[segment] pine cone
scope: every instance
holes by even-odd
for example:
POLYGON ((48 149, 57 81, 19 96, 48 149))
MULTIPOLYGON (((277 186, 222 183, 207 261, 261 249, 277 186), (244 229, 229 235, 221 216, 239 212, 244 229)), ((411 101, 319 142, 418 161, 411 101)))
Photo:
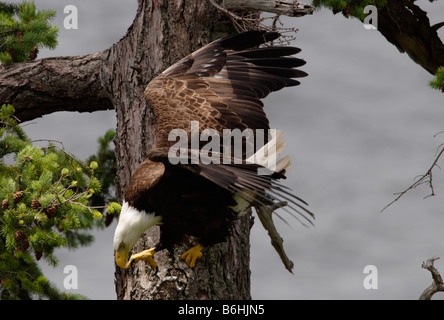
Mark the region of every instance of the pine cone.
POLYGON ((7 199, 3 199, 2 204, 2 210, 6 210, 7 209, 9 205, 8 203, 8 199, 6 198, 7 199))
POLYGON ((53 218, 56 214, 57 208, 56 210, 56 206, 53 206, 46 209, 46 214, 49 219, 53 218))
POLYGON ((14 204, 16 204, 21 201, 21 200, 23 197, 24 192, 22 191, 17 191, 14 196, 14 204))
POLYGON ((10 55, 11 59, 13 59, 14 61, 15 57, 15 53, 14 49, 9 49, 11 50, 6 50, 6 52, 10 55))
POLYGON ((34 46, 33 49, 34 50, 30 52, 29 57, 30 60, 35 60, 37 56, 39 51, 37 46, 34 46))
POLYGON ((342 10, 342 14, 347 18, 351 17, 350 16, 350 6, 348 3, 345 8, 342 10))
POLYGON ((35 252, 35 257, 38 262, 41 258, 43 254, 43 251, 37 251, 39 252, 35 252))
POLYGON ((40 205, 38 198, 34 198, 31 203, 31 208, 34 210, 36 210, 40 208, 41 207, 41 203, 40 205))
POLYGON ((18 230, 15 235, 15 240, 17 243, 17 247, 16 251, 18 250, 22 252, 25 252, 29 247, 29 243, 26 235, 24 231, 22 230, 18 230))
POLYGON ((18 230, 15 235, 15 241, 19 242, 20 241, 24 239, 25 237, 26 239, 26 235, 24 231, 22 230, 18 230))
POLYGON ((107 213, 105 217, 105 226, 107 227, 112 224, 113 220, 114 220, 114 216, 113 214, 109 214, 107 213))

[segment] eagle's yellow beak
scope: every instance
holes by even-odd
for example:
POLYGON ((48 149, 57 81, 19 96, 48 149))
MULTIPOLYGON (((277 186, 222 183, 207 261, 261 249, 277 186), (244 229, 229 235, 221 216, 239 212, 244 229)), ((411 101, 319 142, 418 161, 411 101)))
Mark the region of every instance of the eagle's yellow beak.
POLYGON ((123 269, 126 269, 127 267, 127 263, 128 251, 124 250, 120 250, 115 252, 115 261, 118 266, 123 269))

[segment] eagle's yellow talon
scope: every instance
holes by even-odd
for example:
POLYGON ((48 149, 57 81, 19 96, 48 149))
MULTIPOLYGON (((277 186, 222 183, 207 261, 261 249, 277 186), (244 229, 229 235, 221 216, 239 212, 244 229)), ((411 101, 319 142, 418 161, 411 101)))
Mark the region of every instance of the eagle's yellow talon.
POLYGON ((139 253, 132 255, 129 260, 126 266, 128 268, 132 268, 134 264, 141 260, 147 261, 152 268, 152 269, 156 270, 157 268, 157 264, 153 258, 154 254, 156 253, 155 248, 150 248, 152 249, 145 250, 139 253))
POLYGON ((195 265, 196 261, 202 257, 202 253, 201 251, 203 248, 203 246, 199 244, 188 250, 182 254, 181 258, 186 261, 186 262, 192 269, 195 265))

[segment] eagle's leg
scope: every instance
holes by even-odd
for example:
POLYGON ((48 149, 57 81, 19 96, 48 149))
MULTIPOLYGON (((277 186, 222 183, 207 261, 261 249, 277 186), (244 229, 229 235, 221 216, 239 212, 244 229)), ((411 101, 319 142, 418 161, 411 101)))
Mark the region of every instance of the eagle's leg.
POLYGON ((157 270, 157 264, 153 258, 154 254, 158 251, 156 251, 156 247, 153 247, 153 248, 140 252, 131 256, 128 262, 126 267, 129 268, 134 266, 134 264, 141 260, 147 261, 152 268, 153 270, 157 270))
POLYGON ((184 252, 181 257, 181 258, 185 260, 188 265, 192 268, 194 267, 197 260, 198 259, 202 257, 202 253, 201 251, 203 248, 203 246, 199 244, 184 252))

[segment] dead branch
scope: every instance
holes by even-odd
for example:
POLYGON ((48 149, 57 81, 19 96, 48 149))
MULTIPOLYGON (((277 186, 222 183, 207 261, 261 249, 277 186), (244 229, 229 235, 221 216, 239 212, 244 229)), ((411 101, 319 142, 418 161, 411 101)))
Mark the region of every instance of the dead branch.
POLYGON ((438 271, 434 266, 434 261, 440 258, 438 257, 434 257, 429 259, 425 262, 423 262, 421 268, 429 270, 432 274, 433 282, 430 286, 426 288, 419 298, 419 300, 431 300, 432 297, 435 293, 440 292, 444 292, 444 283, 442 278, 439 272, 438 271))
POLYGON ((283 201, 281 202, 275 203, 268 205, 259 205, 255 206, 256 211, 261 222, 264 227, 268 232, 273 246, 279 255, 285 267, 289 272, 293 273, 292 270, 294 265, 292 261, 288 257, 285 252, 283 245, 283 239, 279 234, 273 222, 272 215, 274 211, 287 205, 287 202, 283 201))
POLYGON ((234 8, 245 8, 251 10, 274 13, 280 15, 284 15, 292 17, 297 17, 313 13, 314 7, 308 4, 299 1, 293 0, 280 1, 278 0, 223 0, 222 4, 224 7, 229 9, 234 8))
POLYGON ((281 15, 294 17, 312 13, 314 9, 311 5, 304 4, 298 1, 286 1, 264 0, 260 1, 240 0, 224 0, 221 5, 214 0, 209 0, 210 3, 220 11, 226 14, 231 20, 237 31, 240 32, 251 30, 258 30, 277 31, 281 33, 281 37, 278 41, 279 45, 288 45, 291 41, 295 39, 295 33, 299 30, 296 28, 285 28, 280 20, 281 15), (270 12, 276 14, 269 17, 260 17, 257 12, 270 12), (235 13, 235 11, 240 13, 235 13))
POLYGON ((444 152, 444 144, 443 144, 438 147, 442 149, 438 152, 438 154, 432 164, 425 174, 421 176, 411 185, 406 189, 398 194, 398 196, 381 210, 381 212, 383 211, 397 201, 402 197, 409 191, 423 184, 428 184, 431 191, 429 195, 428 195, 423 199, 430 197, 435 196, 435 192, 433 184, 433 170, 435 167, 439 167, 437 163, 444 152))

